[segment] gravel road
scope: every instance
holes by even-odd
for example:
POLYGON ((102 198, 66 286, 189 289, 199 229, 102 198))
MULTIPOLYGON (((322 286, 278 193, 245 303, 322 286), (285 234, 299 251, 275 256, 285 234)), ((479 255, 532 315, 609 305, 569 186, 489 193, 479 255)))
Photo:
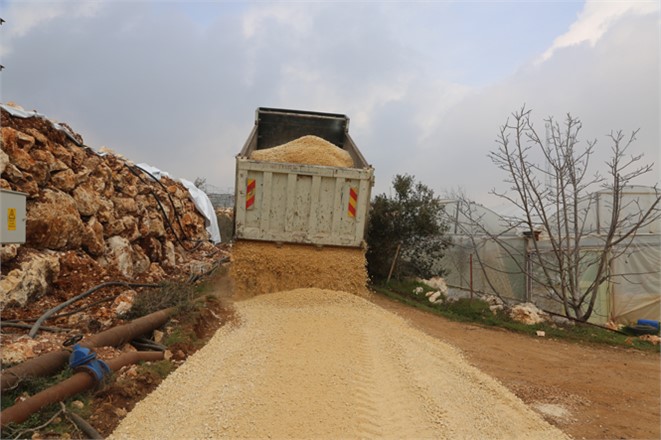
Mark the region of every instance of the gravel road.
POLYGON ((495 380, 468 364, 455 349, 413 328, 401 318, 357 296, 342 292, 314 289, 299 289, 255 297, 235 304, 240 319, 238 324, 221 328, 207 345, 192 356, 126 417, 109 439, 296 438, 389 438, 558 439, 567 438, 563 433, 547 423, 495 380))

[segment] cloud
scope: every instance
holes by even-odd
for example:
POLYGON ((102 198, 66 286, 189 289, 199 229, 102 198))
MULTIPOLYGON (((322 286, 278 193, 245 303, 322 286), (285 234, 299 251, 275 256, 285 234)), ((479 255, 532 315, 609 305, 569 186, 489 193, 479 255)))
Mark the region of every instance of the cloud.
MULTIPOLYGON (((611 128, 643 128, 639 144, 650 151, 658 147, 658 71, 659 59, 658 22, 652 14, 626 13, 607 25, 596 43, 560 46, 545 63, 530 63, 553 44, 554 38, 568 30, 580 4, 491 4, 485 9, 457 3, 322 3, 205 3, 192 12, 181 2, 105 2, 92 13, 77 15, 69 2, 31 27, 9 18, 2 31, 18 26, 2 43, 12 50, 3 58, 3 98, 71 124, 93 148, 105 145, 137 162, 146 162, 191 181, 202 176, 212 185, 231 188, 234 178, 234 158, 252 129, 255 108, 264 106, 344 113, 351 118, 350 133, 376 171, 375 193, 388 191, 393 174, 412 173, 440 193, 446 188, 463 187, 473 198, 484 199, 489 188, 503 179, 485 157, 499 128, 508 114, 526 101, 539 118, 571 112, 584 120, 588 137, 602 136, 611 128), (555 19, 538 24, 532 18, 550 16, 555 19)), ((25 17, 42 14, 35 3, 17 2, 9 5, 25 17)), ((593 6, 587 5, 577 22, 581 21, 593 6)))
POLYGON ((568 112, 583 121, 581 140, 598 139, 597 150, 591 162, 594 168, 603 170, 603 164, 611 153, 607 135, 612 130, 623 130, 626 134, 640 127, 638 139, 631 152, 643 153, 646 162, 657 162, 655 170, 637 183, 651 186, 659 181, 659 119, 659 59, 658 21, 654 15, 637 15, 612 25, 593 47, 582 45, 564 48, 542 65, 529 65, 520 69, 515 75, 483 89, 473 91, 453 107, 444 120, 439 122, 431 138, 438 139, 434 151, 418 150, 418 156, 410 161, 419 165, 418 174, 427 181, 435 182, 434 188, 460 186, 473 198, 488 205, 498 202, 486 194, 490 188, 504 189, 504 176, 490 162, 486 154, 497 146, 495 141, 499 126, 505 123, 508 116, 525 104, 531 109, 538 129, 544 132, 543 120, 550 115, 561 122, 568 112))
POLYGON ((25 4, 14 2, 9 3, 3 17, 7 22, 6 30, 8 38, 22 37, 35 28, 41 26, 47 26, 52 21, 59 17, 66 16, 75 18, 90 17, 98 13, 103 6, 102 2, 66 2, 34 1, 28 2, 34 7, 25 7, 25 4))
POLYGON ((274 4, 266 4, 257 8, 250 8, 244 16, 242 22, 243 35, 246 39, 250 39, 269 34, 268 29, 271 26, 286 28, 289 32, 293 31, 299 35, 309 34, 311 30, 312 20, 310 20, 310 13, 314 12, 303 5, 301 8, 292 8, 284 4, 272 3, 274 4))
POLYGON ((588 42, 592 48, 602 38, 609 28, 628 15, 643 15, 659 13, 659 2, 653 1, 603 1, 591 0, 586 3, 577 20, 571 25, 569 30, 555 39, 551 47, 546 50, 537 60, 538 64, 550 59, 557 50, 588 42))

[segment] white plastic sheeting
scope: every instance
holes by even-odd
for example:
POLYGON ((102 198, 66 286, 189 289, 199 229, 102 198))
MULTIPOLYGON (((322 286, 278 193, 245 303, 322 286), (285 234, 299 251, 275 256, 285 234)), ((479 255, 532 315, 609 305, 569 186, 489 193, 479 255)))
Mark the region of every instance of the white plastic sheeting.
MULTIPOLYGON (((461 207, 459 202, 451 202, 446 205, 446 220, 450 227, 449 235, 455 245, 448 249, 442 261, 444 267, 450 271, 445 277, 449 285, 466 290, 470 288, 471 270, 470 260, 472 254, 472 280, 474 290, 489 293, 496 292, 503 297, 519 301, 530 300, 545 309, 562 313, 560 302, 548 298, 547 289, 527 278, 522 268, 529 264, 532 271, 538 271, 533 258, 526 259, 526 238, 510 227, 504 219, 494 212, 474 204, 461 207), (481 229, 471 225, 471 219, 478 219, 484 222, 481 229), (489 238, 488 234, 499 236, 500 246, 496 241, 489 238)), ((634 238, 628 249, 619 248, 614 250, 616 256, 610 268, 611 280, 600 287, 591 321, 597 323, 612 321, 625 324, 634 323, 639 319, 649 319, 661 321, 661 221, 657 220, 645 226, 634 238)), ((583 253, 597 252, 603 241, 610 217, 608 192, 590 195, 589 212, 585 229, 590 232, 582 242, 583 253)), ((656 198, 654 189, 638 186, 627 188, 623 197, 624 215, 630 215, 632 219, 637 218, 640 211, 648 209, 656 198)), ((551 252, 551 244, 543 237, 538 243, 541 252, 551 252)), ((591 274, 589 269, 583 275, 581 283, 586 286, 591 282, 591 274)))
MULTIPOLYGON (((221 242, 220 232, 214 208, 209 198, 206 193, 198 188, 190 181, 183 179, 177 179, 187 188, 190 197, 197 209, 205 218, 205 223, 206 229, 210 235, 211 240, 216 244, 221 242)), ((136 165, 160 180, 163 177, 168 177, 176 180, 168 173, 160 170, 145 163, 141 163, 136 165)))
POLYGON ((634 322, 638 319, 644 319, 661 320, 661 236, 641 237, 629 248, 625 254, 615 260, 612 269, 614 274, 618 274, 613 281, 610 294, 610 314, 613 320, 619 322, 634 322))
POLYGON ((474 291, 492 294, 497 293, 502 297, 520 301, 526 301, 525 276, 521 269, 525 259, 524 257, 526 240, 507 219, 490 209, 476 203, 459 200, 446 200, 443 217, 449 228, 448 234, 454 245, 447 249, 441 265, 449 271, 445 278, 449 285, 468 291, 472 284, 474 291), (499 236, 500 244, 489 236, 499 236))
POLYGON ((206 220, 206 228, 210 235, 212 241, 216 244, 221 242, 221 237, 214 208, 209 198, 206 193, 198 188, 191 182, 184 179, 178 179, 188 190, 190 196, 198 211, 204 215, 206 220))
POLYGON ((144 163, 138 163, 140 164, 136 164, 136 166, 143 170, 147 172, 159 180, 163 177, 167 177, 172 179, 175 180, 168 172, 163 171, 144 163))
MULTIPOLYGON (((612 192, 607 190, 602 190, 591 194, 580 201, 579 210, 586 211, 584 231, 587 233, 606 234, 610 226, 613 197, 612 192)), ((620 220, 624 223, 624 227, 629 227, 637 222, 642 214, 650 208, 658 196, 657 192, 654 188, 636 185, 623 188, 620 202, 621 210, 620 220)), ((638 231, 639 234, 661 234, 661 222, 658 221, 645 224, 638 231)))
MULTIPOLYGON (((626 250, 617 247, 613 251, 616 256, 609 269, 611 274, 610 281, 600 286, 590 321, 601 324, 611 321, 625 324, 634 323, 639 319, 649 319, 661 321, 661 235, 640 235, 626 250)), ((559 303, 545 298, 545 287, 532 283, 531 297, 539 305, 549 310, 561 313, 562 309, 559 303)), ((587 239, 584 252, 588 258, 594 259, 599 256, 591 245, 596 243, 596 239, 587 239), (589 256, 589 252, 596 255, 589 256)), ((582 278, 579 282, 584 286, 588 286, 595 277, 588 268, 583 274, 582 278)), ((539 247, 547 252, 551 252, 549 243, 541 242, 539 247)))
POLYGON ((472 240, 466 236, 452 236, 453 246, 447 249, 442 260, 444 268, 449 271, 444 277, 449 285, 468 291, 472 285, 475 292, 492 294, 496 293, 502 297, 519 302, 526 301, 526 278, 524 273, 521 269, 524 265, 525 258, 524 256, 526 240, 522 237, 509 236, 500 238, 508 251, 501 247, 497 242, 486 237, 476 237, 472 240))
POLYGON ((472 202, 460 200, 447 200, 442 203, 444 203, 443 218, 450 227, 448 233, 454 235, 484 235, 485 230, 489 234, 503 236, 519 236, 513 224, 505 217, 482 205, 472 202))

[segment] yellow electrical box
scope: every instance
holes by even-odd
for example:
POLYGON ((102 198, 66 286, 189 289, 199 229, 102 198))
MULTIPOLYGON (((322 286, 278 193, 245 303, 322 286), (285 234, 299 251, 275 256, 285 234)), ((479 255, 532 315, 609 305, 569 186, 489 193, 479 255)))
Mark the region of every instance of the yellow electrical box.
POLYGON ((0 189, 0 244, 24 243, 26 239, 26 198, 27 194, 8 190, 0 189))

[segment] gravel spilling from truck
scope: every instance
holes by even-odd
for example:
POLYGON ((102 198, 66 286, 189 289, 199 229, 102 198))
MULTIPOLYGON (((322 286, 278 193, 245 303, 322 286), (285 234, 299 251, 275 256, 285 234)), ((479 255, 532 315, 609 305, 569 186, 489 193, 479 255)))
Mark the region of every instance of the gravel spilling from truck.
POLYGON ((366 267, 365 251, 359 248, 317 247, 306 245, 288 244, 279 246, 275 243, 240 241, 233 246, 230 273, 234 283, 234 292, 236 297, 248 297, 260 294, 305 287, 314 287, 326 289, 351 291, 363 295, 367 294, 367 283, 368 277, 366 267))
POLYGON ((402 319, 357 296, 343 292, 314 289, 298 289, 258 297, 235 303, 241 321, 235 326, 222 328, 207 345, 190 358, 129 414, 110 437, 115 439, 246 438, 416 438, 562 439, 568 437, 545 421, 494 379, 469 365, 455 349, 413 328, 402 319))

